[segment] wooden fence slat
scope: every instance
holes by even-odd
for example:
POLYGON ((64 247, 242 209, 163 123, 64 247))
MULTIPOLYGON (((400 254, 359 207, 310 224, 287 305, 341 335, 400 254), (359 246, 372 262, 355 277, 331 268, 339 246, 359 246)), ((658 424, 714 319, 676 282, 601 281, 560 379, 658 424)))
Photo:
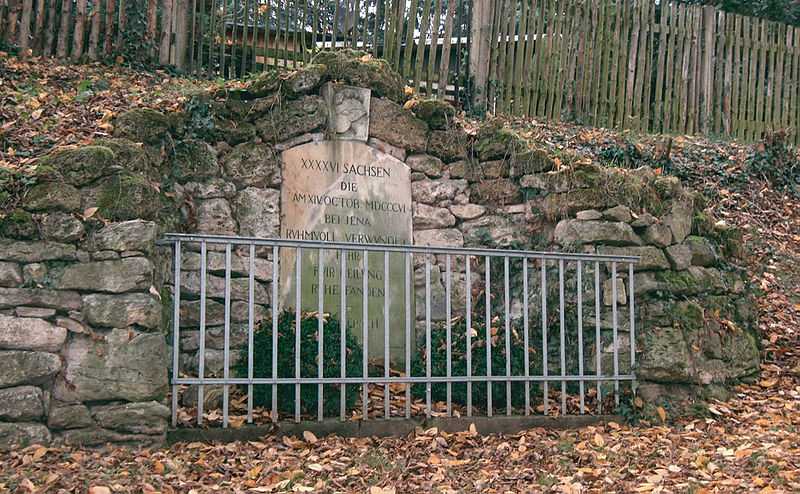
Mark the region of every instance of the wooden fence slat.
POLYGON ((437 94, 439 98, 445 98, 449 72, 450 60, 451 40, 453 33, 456 5, 456 0, 448 0, 445 16, 445 28, 443 45, 441 58, 438 77, 438 83, 437 94))
POLYGON ((656 8, 655 3, 649 2, 646 11, 647 38, 646 43, 645 68, 644 73, 645 79, 643 93, 640 97, 643 111, 643 117, 640 121, 639 132, 652 132, 651 123, 651 104, 653 77, 654 72, 653 67, 655 59, 654 46, 655 35, 654 31, 655 11, 656 8))
POLYGON ((550 10, 550 23, 548 27, 547 38, 547 51, 546 56, 547 61, 544 81, 545 85, 541 102, 542 108, 541 115, 546 118, 553 119, 551 110, 555 85, 555 73, 558 68, 556 62, 558 55, 558 49, 560 33, 560 10, 558 2, 550 2, 549 8, 550 10))
POLYGON ((716 58, 716 66, 715 85, 714 89, 715 95, 715 100, 712 109, 715 115, 715 120, 714 133, 718 135, 725 135, 725 128, 724 124, 725 114, 724 110, 726 97, 725 84, 725 79, 728 62, 728 56, 729 44, 727 40, 727 17, 724 11, 717 11, 717 35, 716 44, 717 48, 715 56, 716 58))
POLYGON ((623 128, 629 128, 633 131, 633 126, 630 120, 634 115, 635 86, 640 86, 640 84, 636 84, 636 75, 640 52, 639 45, 641 26, 641 7, 637 1, 633 9, 633 25, 631 31, 629 53, 627 67, 627 73, 625 93, 625 106, 623 124, 623 128))
POLYGON ((580 21, 581 29, 576 47, 575 68, 575 86, 570 103, 573 113, 576 118, 584 119, 584 99, 586 88, 586 76, 590 62, 590 54, 591 52, 588 41, 593 27, 591 21, 591 1, 586 1, 581 4, 580 21))
POLYGON ((574 115, 573 101, 576 84, 575 76, 577 61, 579 54, 578 47, 580 42, 582 18, 578 11, 582 3, 573 3, 570 7, 569 24, 569 41, 567 45, 566 56, 566 60, 562 67, 564 68, 560 94, 560 100, 557 104, 559 115, 559 119, 565 115, 574 115))
POLYGON ((503 66, 504 73, 503 77, 504 81, 502 105, 502 112, 511 116, 511 107, 512 91, 515 67, 514 67, 516 56, 516 47, 518 43, 515 37, 517 30, 517 26, 516 22, 519 17, 517 13, 517 0, 508 1, 509 9, 507 16, 508 22, 507 35, 505 53, 506 62, 503 66))
POLYGON ((550 118, 556 120, 560 120, 562 112, 561 106, 564 92, 564 80, 566 73, 565 67, 567 52, 569 48, 569 25, 567 21, 571 18, 567 12, 568 5, 559 2, 556 6, 558 10, 557 25, 556 29, 558 34, 554 41, 557 47, 555 60, 556 66, 550 90, 551 92, 550 118))
POLYGON ((56 56, 62 59, 66 58, 68 50, 69 34, 69 28, 71 21, 72 2, 69 0, 62 0, 62 4, 60 26, 56 51, 56 56))
POLYGON ((544 40, 543 36, 545 23, 546 11, 545 13, 546 4, 546 0, 536 0, 536 26, 533 32, 534 37, 534 48, 531 72, 531 83, 528 93, 527 115, 531 117, 539 116, 536 110, 539 97, 539 89, 541 85, 542 61, 544 40))
POLYGON ((13 42, 17 39, 17 32, 19 16, 20 6, 19 0, 10 0, 8 3, 8 8, 6 16, 7 20, 4 36, 8 41, 13 42))
POLYGON ((788 40, 791 35, 791 29, 787 29, 786 24, 781 24, 781 30, 779 39, 780 45, 780 57, 778 60, 778 87, 776 92, 777 98, 775 105, 779 110, 778 125, 782 128, 789 128, 789 122, 789 94, 787 91, 789 87, 789 82, 785 78, 792 65, 792 61, 789 56, 789 48, 793 44, 788 40))
POLYGON ((800 100, 800 96, 796 93, 800 92, 800 47, 797 46, 800 44, 800 27, 795 27, 793 30, 792 44, 793 62, 792 74, 791 78, 792 84, 792 88, 791 93, 792 97, 789 103, 790 122, 793 127, 794 141, 795 146, 800 146, 800 100))
POLYGON ((731 97, 734 49, 734 41, 731 30, 733 17, 723 13, 721 16, 723 20, 723 42, 725 49, 725 64, 723 77, 720 109, 721 127, 718 131, 725 136, 731 136, 731 111, 732 97, 731 97))
POLYGON ((766 89, 765 84, 768 77, 767 63, 768 26, 766 21, 760 20, 759 24, 760 32, 758 80, 757 92, 756 120, 754 127, 755 133, 754 140, 761 139, 764 129, 764 105, 765 107, 764 94, 766 89))
POLYGON ((681 92, 679 102, 676 113, 678 117, 678 133, 682 134, 686 134, 690 133, 688 126, 688 115, 689 101, 693 99, 693 86, 692 82, 693 64, 692 56, 693 48, 693 33, 691 27, 694 23, 694 10, 687 7, 682 6, 681 10, 683 14, 682 19, 682 26, 683 30, 682 43, 681 84, 681 92))
POLYGON ((673 4, 669 4, 668 20, 669 24, 669 33, 666 57, 666 70, 664 82, 664 98, 662 106, 664 113, 662 132, 671 132, 673 129, 673 113, 672 109, 676 94, 675 75, 675 65, 678 58, 675 55, 675 51, 678 45, 677 40, 678 32, 677 28, 678 16, 677 7, 673 4))
POLYGON ((422 16, 420 20, 419 31, 419 36, 417 42, 415 53, 415 57, 413 69, 413 85, 416 92, 419 92, 423 67, 426 38, 431 20, 430 17, 431 5, 431 1, 425 1, 423 7, 422 16))
POLYGON ((44 57, 49 57, 52 55, 54 48, 55 32, 55 28, 57 24, 57 4, 56 0, 50 0, 47 5, 47 21, 44 25, 42 53, 44 57))
POLYGON ((596 57, 597 67, 595 70, 595 94, 591 124, 596 126, 601 125, 602 119, 601 115, 605 113, 605 99, 607 96, 606 90, 608 81, 607 77, 609 60, 607 54, 610 26, 608 12, 610 8, 609 4, 599 0, 598 11, 599 20, 598 31, 600 34, 600 38, 597 43, 596 57))
POLYGON ((530 39, 528 25, 531 9, 528 1, 522 0, 519 2, 520 14, 520 25, 518 31, 518 41, 519 45, 517 49, 516 59, 514 63, 515 67, 514 76, 514 86, 512 110, 511 115, 522 116, 523 114, 522 108, 523 94, 522 86, 525 77, 524 74, 526 70, 526 50, 530 50, 530 39))
POLYGON ((664 124, 665 120, 664 86, 666 63, 666 55, 669 51, 668 44, 669 29, 667 8, 668 2, 661 2, 659 15, 658 32, 658 58, 655 67, 655 89, 653 115, 653 130, 657 132, 665 132, 665 128, 664 124))
POLYGON ((438 66, 436 62, 438 49, 438 45, 440 34, 441 20, 443 4, 443 0, 436 0, 433 16, 431 20, 430 35, 431 41, 428 47, 428 55, 426 67, 427 71, 426 80, 426 96, 430 98, 434 96, 433 82, 436 77, 435 70, 438 66))
POLYGON ((405 42, 405 46, 403 56, 403 67, 401 73, 404 82, 407 84, 411 68, 412 57, 414 41, 414 34, 417 24, 418 0, 412 0, 410 9, 408 13, 407 20, 405 42))
POLYGON ((23 53, 29 48, 30 34, 30 27, 33 8, 33 0, 23 0, 21 12, 19 19, 19 25, 17 43, 23 53))
MULTIPOLYGON (((93 2, 90 15, 91 19, 91 25, 87 55, 90 60, 97 60, 98 47, 99 41, 102 16, 102 3, 98 2, 93 2)), ((43 4, 43 0, 40 0, 39 4, 43 4)))

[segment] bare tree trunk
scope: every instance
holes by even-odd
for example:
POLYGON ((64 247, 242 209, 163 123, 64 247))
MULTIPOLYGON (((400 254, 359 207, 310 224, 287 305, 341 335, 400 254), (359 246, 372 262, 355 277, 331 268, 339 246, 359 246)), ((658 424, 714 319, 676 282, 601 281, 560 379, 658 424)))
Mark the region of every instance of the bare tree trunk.
POLYGON ((33 7, 32 0, 23 0, 22 9, 18 34, 18 39, 17 43, 23 52, 27 50, 30 44, 30 25, 33 7))
POLYGON ((102 2, 94 0, 92 5, 91 18, 91 28, 88 51, 88 56, 90 60, 97 60, 97 56, 100 32, 101 21, 103 16, 102 7, 102 2))
POLYGON ((75 60, 79 58, 83 55, 83 45, 85 34, 85 29, 87 5, 87 0, 77 0, 76 5, 76 10, 72 48, 71 59, 75 60))
POLYGON ((42 49, 43 56, 47 57, 51 56, 54 48, 55 32, 55 27, 57 23, 57 4, 56 0, 50 0, 48 8, 48 17, 47 28, 45 32, 43 51, 42 49))
POLYGON ((161 37, 159 47, 159 62, 165 64, 169 62, 170 58, 170 49, 172 26, 172 18, 174 7, 173 0, 164 0, 162 7, 162 24, 161 37))
POLYGON ((34 30, 32 44, 34 52, 41 53, 42 49, 44 21, 45 9, 45 0, 37 0, 36 16, 34 22, 34 30))
POLYGON ((185 70, 189 35, 189 20, 190 0, 176 0, 176 5, 174 11, 174 37, 171 63, 176 66, 179 70, 185 70))
POLYGON ((110 56, 112 52, 114 27, 115 7, 115 0, 106 0, 105 28, 104 31, 104 53, 106 57, 110 56))
POLYGON ((19 4, 18 0, 10 0, 8 4, 7 26, 5 35, 5 39, 12 43, 16 40, 17 30, 17 24, 19 16, 19 4))
POLYGON ((117 39, 117 43, 118 47, 122 47, 124 43, 124 34, 127 27, 127 0, 119 0, 118 4, 119 6, 118 10, 119 12, 118 24, 117 39))
POLYGON ((68 49, 70 20, 71 16, 72 0, 62 0, 61 18, 56 51, 56 56, 59 58, 66 58, 68 49))

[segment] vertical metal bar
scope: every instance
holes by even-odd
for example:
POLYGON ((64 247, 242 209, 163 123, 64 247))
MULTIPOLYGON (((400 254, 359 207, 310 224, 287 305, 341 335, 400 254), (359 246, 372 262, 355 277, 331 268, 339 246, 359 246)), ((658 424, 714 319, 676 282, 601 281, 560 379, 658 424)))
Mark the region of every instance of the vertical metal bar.
POLYGON ((224 328, 223 351, 223 376, 224 380, 223 387, 223 428, 227 428, 228 424, 229 402, 229 388, 228 381, 230 377, 229 373, 230 333, 230 315, 231 293, 231 243, 225 245, 225 280, 224 299, 225 303, 224 312, 224 328))
MULTIPOLYGON (((255 248, 254 244, 249 244, 248 295, 248 378, 249 382, 247 387, 248 391, 247 404, 247 419, 248 423, 252 423, 253 390, 252 378, 253 380, 253 362, 254 318, 254 252, 255 248)), ((277 298, 275 291, 277 278, 273 277, 273 291, 271 303, 273 307, 273 321, 275 317, 275 302, 277 298)), ((273 351, 273 369, 276 368, 275 352, 273 351)), ((271 393, 275 399, 276 391, 274 385, 271 393)), ((273 350, 275 349, 275 338, 273 338, 273 350)), ((278 248, 273 247, 273 252, 278 248)), ((274 329, 272 334, 275 335, 274 329)), ((272 379, 276 378, 275 374, 272 379)))
MULTIPOLYGON (((469 254, 465 254, 466 263, 465 280, 466 328, 466 352, 467 366, 466 373, 468 378, 472 378, 472 316, 471 312, 472 308, 471 293, 471 258, 469 254)), ((472 383, 471 379, 467 381, 467 416, 472 417, 472 383)))
MULTIPOLYGON (((546 258, 542 258, 541 263, 541 287, 542 321, 542 343, 543 377, 548 377, 548 356, 547 341, 548 337, 547 318, 547 298, 546 275, 546 258)), ((547 380, 543 381, 543 411, 544 415, 548 415, 548 404, 549 384, 547 380)))
POLYGON ((202 421, 204 398, 204 393, 205 353, 205 335, 206 313, 206 278, 207 246, 205 240, 201 244, 200 303, 200 323, 199 350, 198 376, 201 382, 198 386, 197 417, 198 425, 202 425, 202 421))
MULTIPOLYGON (((340 250, 340 343, 340 375, 342 379, 346 378, 346 312, 346 256, 348 251, 340 250)), ((340 420, 344 422, 346 413, 346 385, 343 381, 340 386, 340 420)))
POLYGON ((595 279, 595 324, 596 364, 597 386, 598 414, 602 413, 602 398, 601 379, 602 374, 601 369, 602 356, 601 325, 600 284, 600 262, 596 260, 594 269, 595 279))
POLYGON ((425 253, 425 310, 426 346, 425 350, 426 360, 426 417, 431 417, 431 384, 430 380, 431 376, 431 312, 430 289, 430 253, 425 253))
POLYGON ((577 325, 578 347, 578 365, 579 383, 580 413, 585 414, 584 383, 584 358, 583 335, 583 282, 582 278, 583 264, 581 260, 577 260, 577 315, 578 321, 577 325))
MULTIPOLYGON (((318 248, 318 301, 317 314, 318 326, 317 330, 318 350, 317 360, 318 379, 323 379, 323 370, 324 356, 323 352, 324 340, 324 318, 323 314, 324 280, 324 271, 323 248, 318 248)), ((318 407, 317 414, 319 422, 323 420, 323 385, 320 381, 318 385, 317 396, 318 407)))
POLYGON ((446 384, 446 394, 447 416, 452 416, 452 384, 450 380, 452 376, 452 340, 451 336, 452 332, 451 313, 451 255, 446 253, 446 369, 448 380, 446 384))
POLYGON ((524 374, 526 378, 524 382, 525 388, 525 414, 527 417, 530 413, 530 383, 529 379, 530 375, 529 348, 529 297, 528 274, 528 257, 523 257, 523 303, 524 357, 524 374))
MULTIPOLYGON (((485 258, 485 303, 486 332, 486 357, 487 377, 492 377, 492 369, 491 365, 492 361, 491 346, 492 339, 491 328, 491 301, 490 268, 491 258, 487 255, 485 258)), ((492 418, 492 407, 493 401, 492 394, 493 388, 491 380, 487 380, 487 416, 492 418)))
MULTIPOLYGON (((272 257, 273 257, 272 290, 272 301, 271 299, 272 310, 272 378, 277 380, 278 376, 278 293, 279 274, 279 251, 277 246, 273 246, 272 257)), ((277 384, 272 384, 272 394, 271 421, 277 422, 278 415, 277 400, 278 388, 277 384)), ((250 245, 250 251, 251 267, 250 271, 252 280, 254 269, 254 260, 255 252, 254 245, 250 245)), ((250 325, 250 334, 251 342, 248 347, 252 347, 253 315, 249 315, 250 325)), ((251 302, 250 307, 251 312, 253 305, 251 302)), ((252 404, 252 395, 249 400, 252 404)), ((250 406, 250 411, 252 415, 252 407, 250 406)))
POLYGON ((618 407, 619 403, 619 359, 618 336, 618 318, 617 295, 617 265, 616 261, 612 261, 612 309, 613 331, 613 360, 615 403, 618 407))
POLYGON ((362 291, 362 323, 363 353, 362 370, 364 381, 362 395, 363 420, 368 419, 368 385, 366 381, 368 377, 368 355, 369 357, 368 346, 369 341, 368 334, 368 301, 367 297, 368 289, 368 279, 369 275, 368 268, 368 251, 363 250, 362 291))
MULTIPOLYGON (((506 377, 511 377, 511 347, 510 342, 511 338, 510 325, 510 296, 509 261, 509 256, 504 256, 504 302, 505 324, 505 342, 506 364, 506 377)), ((506 383, 506 393, 507 403, 506 414, 511 416, 511 382, 509 379, 506 383)))
MULTIPOLYGON (((633 374, 633 372, 635 361, 635 352, 636 348, 635 339, 635 325, 634 302, 634 278, 633 269, 634 271, 633 263, 629 263, 629 300, 630 334, 630 373, 633 374)), ((632 379, 631 384, 632 391, 635 395, 636 387, 636 381, 632 379)))
MULTIPOLYGON (((390 344, 389 335, 389 252, 385 250, 384 255, 384 329, 384 376, 387 380, 384 391, 385 397, 385 407, 384 414, 386 420, 390 415, 390 385, 388 381, 390 368, 390 353, 389 348, 390 344)), ((366 37, 366 29, 365 34, 366 37)))
MULTIPOLYGON (((301 376, 300 370, 301 344, 301 250, 298 246, 296 249, 295 268, 295 378, 299 380, 301 376)), ((300 422, 301 396, 301 388, 299 384, 295 384, 295 422, 300 422)))
POLYGON ((564 378, 566 374, 566 360, 565 323, 564 270, 564 260, 560 258, 559 263, 559 319, 560 341, 560 368, 562 380, 561 381, 561 392, 562 414, 566 414, 566 381, 564 378))
MULTIPOLYGON (((411 377, 411 360, 410 356, 411 346, 411 279, 410 275, 411 271, 411 262, 410 253, 406 252, 405 255, 405 341, 405 372, 407 377, 411 377)), ((406 393, 405 398, 405 414, 406 418, 410 418, 410 405, 411 397, 410 393, 411 383, 406 383, 405 389, 406 393)))
POLYGON ((177 427, 178 389, 176 382, 179 377, 180 331, 180 283, 181 261, 181 241, 177 240, 174 245, 175 250, 174 267, 173 325, 173 342, 172 385, 172 426, 177 427))

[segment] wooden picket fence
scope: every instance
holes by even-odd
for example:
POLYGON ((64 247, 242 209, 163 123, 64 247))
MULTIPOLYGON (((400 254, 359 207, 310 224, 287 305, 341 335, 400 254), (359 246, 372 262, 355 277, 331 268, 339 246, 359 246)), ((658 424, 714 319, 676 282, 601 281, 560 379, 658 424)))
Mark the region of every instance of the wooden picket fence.
MULTIPOLYGON (((678 2, 639 0, 0 0, 0 40, 20 46, 23 51, 69 59, 113 57, 135 27, 145 43, 138 53, 200 76, 235 78, 272 67, 297 68, 308 62, 319 49, 361 48, 387 60, 419 93, 500 114, 577 121, 639 132, 690 134, 700 132, 754 142, 770 128, 792 128, 800 120, 800 28, 678 2)), ((791 129, 795 144, 800 145, 800 131, 791 129)))
MULTIPOLYGON (((705 133, 751 141, 759 139, 768 128, 793 128, 800 119, 799 89, 800 75, 800 28, 677 2, 656 4, 653 0, 493 0, 493 4, 486 90, 488 107, 498 113, 554 119, 583 121, 588 124, 644 132, 684 134, 705 133)), ((800 145, 800 133, 793 129, 794 143, 800 145)))

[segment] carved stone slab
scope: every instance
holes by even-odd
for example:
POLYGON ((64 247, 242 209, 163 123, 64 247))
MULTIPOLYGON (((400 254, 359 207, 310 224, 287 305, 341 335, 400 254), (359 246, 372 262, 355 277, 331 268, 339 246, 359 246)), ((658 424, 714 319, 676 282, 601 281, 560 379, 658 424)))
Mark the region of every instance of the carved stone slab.
MULTIPOLYGON (((334 140, 307 143, 287 150, 282 154, 283 168, 281 237, 289 239, 299 239, 329 242, 396 244, 412 244, 410 170, 407 165, 393 157, 357 141, 334 140)), ((367 270, 364 269, 363 251, 351 251, 345 257, 345 319, 354 334, 361 340, 364 328, 364 300, 367 304, 366 324, 369 335, 369 355, 382 360, 384 354, 385 300, 389 301, 390 350, 394 358, 402 355, 405 338, 405 254, 393 253, 389 255, 388 294, 385 289, 384 254, 375 252, 368 255, 367 270), (363 284, 365 275, 368 281, 366 291, 363 284)), ((300 305, 302 310, 318 311, 320 289, 323 296, 323 311, 339 317, 341 313, 341 261, 337 251, 323 249, 323 266, 319 267, 319 249, 302 249, 300 256, 300 305), (322 271, 322 287, 318 280, 322 271)), ((296 257, 293 249, 283 249, 280 261, 280 294, 282 307, 293 308, 297 306, 296 283, 296 257)), ((414 317, 413 306, 409 313, 414 317)))
POLYGON ((347 86, 329 82, 322 87, 321 94, 327 105, 329 113, 328 126, 329 133, 332 139, 348 139, 366 142, 369 134, 369 115, 371 90, 369 89, 347 86))

